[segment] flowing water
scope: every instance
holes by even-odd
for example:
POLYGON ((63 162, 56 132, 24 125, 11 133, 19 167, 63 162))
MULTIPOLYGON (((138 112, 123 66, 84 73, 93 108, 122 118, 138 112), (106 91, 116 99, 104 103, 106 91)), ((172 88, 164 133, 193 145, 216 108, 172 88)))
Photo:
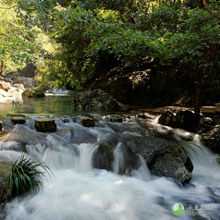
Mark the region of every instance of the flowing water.
MULTIPOLYGON (((123 162, 122 144, 118 143, 114 153, 114 163, 112 164, 114 172, 92 168, 92 157, 97 148, 97 140, 100 140, 106 134, 114 133, 110 127, 101 125, 101 128, 84 128, 74 122, 64 123, 60 120, 56 120, 60 131, 54 134, 38 136, 36 131, 26 130, 30 142, 26 147, 28 154, 32 157, 46 163, 50 169, 50 175, 44 176, 42 189, 37 194, 15 200, 7 205, 7 215, 6 220, 172 220, 176 219, 185 220, 220 220, 220 168, 216 161, 216 156, 211 153, 200 144, 198 136, 191 144, 186 144, 194 166, 193 178, 190 184, 186 186, 180 186, 170 179, 163 177, 156 177, 151 175, 142 157, 140 155, 140 167, 132 172, 132 176, 124 176, 118 174, 123 162), (186 215, 179 217, 172 215, 171 208, 174 204, 179 202, 183 203, 186 208, 186 215), (33 141, 38 137, 39 143, 33 141), (74 132, 74 138, 71 137, 71 132, 74 132)), ((9 143, 1 143, 2 155, 5 151, 9 158, 19 153, 10 154, 10 144, 14 144, 9 143)), ((31 121, 28 126, 31 128, 31 121)), ((23 127, 21 126, 18 131, 23 127)))
POLYGON ((21 104, 17 103, 7 104, 0 104, 0 115, 4 115, 10 112, 11 113, 16 113, 37 114, 44 114, 65 115, 71 115, 75 114, 75 108, 72 101, 74 99, 70 96, 47 96, 49 97, 39 98, 24 98, 23 103, 21 104))

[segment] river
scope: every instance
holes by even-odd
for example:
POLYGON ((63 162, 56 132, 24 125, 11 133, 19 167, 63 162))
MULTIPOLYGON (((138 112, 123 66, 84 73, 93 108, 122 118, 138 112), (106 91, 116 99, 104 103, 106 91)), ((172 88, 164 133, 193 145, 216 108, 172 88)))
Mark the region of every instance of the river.
MULTIPOLYGON (((96 141, 90 141, 90 136, 88 134, 95 136, 97 140, 106 134, 113 132, 107 124, 101 128, 82 128, 71 120, 66 124, 60 119, 61 115, 70 115, 74 114, 74 110, 68 99, 62 99, 61 103, 58 98, 49 98, 34 100, 10 110, 10 111, 34 114, 54 114, 58 116, 56 121, 60 130, 67 129, 67 132, 60 136, 57 134, 49 134, 44 138, 47 143, 47 148, 39 138, 39 144, 29 144, 27 149, 29 155, 36 159, 43 161, 49 166, 51 173, 43 179, 43 186, 40 192, 36 194, 17 199, 7 205, 7 215, 6 220, 121 220, 173 220, 177 219, 184 220, 220 220, 220 168, 216 161, 216 155, 212 154, 204 147, 200 144, 198 136, 195 136, 194 141, 189 144, 186 148, 194 165, 193 177, 190 184, 184 186, 180 186, 171 179, 163 177, 158 177, 151 175, 147 167, 140 158, 141 164, 139 168, 133 171, 131 176, 118 175, 117 171, 123 162, 123 157, 119 151, 115 151, 115 156, 113 166, 115 172, 96 169, 92 166, 92 157, 97 147, 96 141), (182 203, 185 207, 185 215, 177 217, 172 214, 172 207, 177 203, 182 203), (75 139, 71 140, 70 133, 75 132, 75 139), (76 141, 80 139, 84 139, 79 143, 76 141)), ((28 138, 33 139, 38 136, 35 130, 28 138)), ((25 126, 31 127, 31 123, 25 126)))

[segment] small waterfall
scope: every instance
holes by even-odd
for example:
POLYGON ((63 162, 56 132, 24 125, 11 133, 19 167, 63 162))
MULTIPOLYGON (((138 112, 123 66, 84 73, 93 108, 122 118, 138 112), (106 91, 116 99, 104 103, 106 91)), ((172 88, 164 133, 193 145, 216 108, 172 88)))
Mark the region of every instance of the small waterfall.
POLYGON ((92 160, 93 154, 97 148, 97 145, 91 144, 81 144, 77 146, 77 148, 79 151, 79 157, 77 159, 77 170, 82 171, 80 172, 85 172, 92 171, 93 167, 92 166, 92 160))
MULTIPOLYGON (((7 215, 6 220, 52 220, 56 219, 61 220, 147 220, 174 220, 178 219, 191 220, 199 219, 208 220, 220 220, 220 191, 219 187, 220 177, 220 169, 216 161, 216 156, 211 153, 202 146, 197 135, 193 141, 189 144, 183 142, 194 164, 194 170, 192 183, 186 187, 181 187, 169 178, 152 176, 150 173, 143 157, 139 156, 140 161, 140 165, 138 169, 132 171, 131 176, 123 176, 119 175, 121 169, 124 169, 126 159, 124 156, 124 150, 123 143, 118 143, 114 151, 114 161, 112 165, 114 173, 109 171, 96 169, 92 168, 92 161, 93 155, 98 146, 97 140, 102 141, 106 138, 111 139, 111 135, 113 131, 111 129, 83 128, 79 124, 69 123, 68 126, 60 124, 60 126, 65 126, 73 133, 73 137, 67 139, 61 138, 58 133, 46 137, 35 133, 26 129, 24 135, 25 140, 29 141, 26 147, 27 153, 34 158, 40 159, 46 163, 52 171, 52 175, 43 179, 43 188, 39 193, 15 200, 7 205, 7 215), (184 217, 177 218, 172 215, 171 208, 177 202, 182 202, 188 211, 184 217), (31 141, 27 139, 26 134, 31 135, 31 141), (85 143, 85 141, 92 140, 88 143, 85 143), (35 137, 39 141, 36 143, 35 137)), ((9 146, 5 143, 1 143, 1 148, 4 149, 9 146)), ((0 155, 5 158, 7 154, 2 151, 0 155)), ((16 130, 16 133, 21 132, 22 127, 16 130)), ((15 157, 8 154, 8 158, 15 157)))
POLYGON ((134 177, 135 175, 135 177, 144 181, 150 181, 152 177, 151 178, 151 174, 148 168, 144 159, 141 155, 139 155, 140 165, 140 166, 136 171, 135 169, 132 173, 134 177))
POLYGON ((119 174, 120 174, 120 170, 124 169, 124 158, 123 147, 122 143, 118 143, 114 151, 114 156, 113 169, 114 173, 119 174))

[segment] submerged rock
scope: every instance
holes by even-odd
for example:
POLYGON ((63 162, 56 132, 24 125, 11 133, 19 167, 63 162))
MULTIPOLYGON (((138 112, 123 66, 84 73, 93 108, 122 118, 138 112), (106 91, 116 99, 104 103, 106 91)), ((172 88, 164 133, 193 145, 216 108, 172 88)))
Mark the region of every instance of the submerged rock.
POLYGON ((35 122, 35 127, 37 131, 42 132, 55 132, 57 131, 57 127, 55 121, 56 120, 50 119, 46 119, 42 118, 40 119, 36 119, 35 122))

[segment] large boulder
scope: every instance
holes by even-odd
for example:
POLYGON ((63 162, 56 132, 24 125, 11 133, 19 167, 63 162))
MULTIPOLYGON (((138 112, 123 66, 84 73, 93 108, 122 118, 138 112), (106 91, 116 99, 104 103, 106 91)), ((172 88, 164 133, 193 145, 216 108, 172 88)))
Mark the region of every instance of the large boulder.
POLYGON ((108 134, 101 137, 98 144, 98 147, 93 156, 93 165, 95 168, 104 169, 108 170, 113 171, 119 174, 130 174, 132 170, 137 168, 139 161, 139 160, 138 156, 123 144, 124 143, 119 142, 119 137, 114 133, 108 133, 108 134))
POLYGON ((186 183, 190 181, 192 177, 192 173, 193 167, 192 163, 190 159, 187 155, 183 148, 178 145, 169 146, 165 152, 155 154, 153 159, 148 165, 151 171, 151 173, 159 176, 163 176, 175 178, 178 182, 186 183))
POLYGON ((183 183, 190 181, 192 174, 193 166, 191 161, 187 154, 182 146, 173 141, 156 137, 148 136, 143 136, 137 133, 125 132, 122 135, 123 141, 128 148, 133 152, 143 157, 151 172, 156 175, 160 176, 164 176, 171 177, 180 182, 183 183))
MULTIPOLYGON (((189 182, 192 176, 193 165, 184 148, 179 144, 175 141, 171 139, 166 139, 158 137, 152 136, 148 136, 144 134, 139 132, 139 130, 134 131, 130 130, 124 131, 121 130, 121 132, 113 133, 106 136, 98 143, 98 147, 94 155, 94 166, 98 168, 116 171, 113 165, 117 166, 116 162, 119 163, 121 162, 116 160, 118 157, 119 161, 122 156, 121 163, 122 163, 117 170, 121 174, 129 174, 131 170, 136 169, 140 164, 140 156, 144 160, 146 164, 149 168, 152 174, 159 176, 164 176, 173 178, 177 181, 183 183, 189 182)), ((121 125, 123 128, 124 126, 122 123, 121 125)))
POLYGON ((176 128, 180 128, 188 131, 195 132, 198 130, 200 121, 200 117, 199 117, 193 112, 188 110, 184 110, 182 111, 178 111, 176 114, 170 111, 167 111, 161 114, 161 115, 158 122, 163 125, 164 125, 176 128))
POLYGON ((126 106, 119 102, 110 95, 107 93, 101 90, 97 89, 98 90, 95 90, 84 92, 77 94, 74 98, 73 103, 77 111, 88 111, 93 112, 91 111, 104 112, 124 111, 128 108, 126 106))

